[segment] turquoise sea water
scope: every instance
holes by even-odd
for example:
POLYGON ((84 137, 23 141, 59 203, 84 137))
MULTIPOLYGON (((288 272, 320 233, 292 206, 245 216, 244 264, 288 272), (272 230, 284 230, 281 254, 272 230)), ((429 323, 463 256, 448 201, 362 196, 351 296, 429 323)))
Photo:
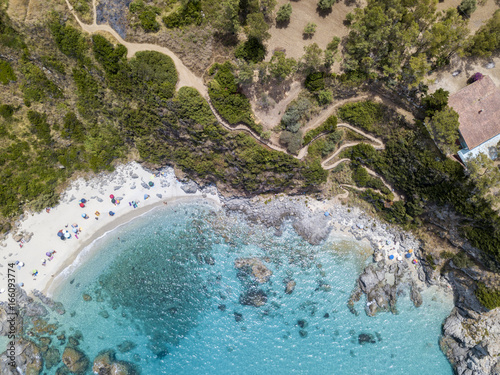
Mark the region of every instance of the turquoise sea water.
POLYGON ((280 237, 275 234, 275 230, 247 223, 242 216, 226 214, 204 203, 190 203, 157 209, 111 232, 84 252, 78 260, 79 267, 69 273, 53 297, 65 305, 67 313, 59 318, 60 328, 68 336, 79 330, 84 335, 79 347, 92 359, 103 349, 116 349, 118 359, 132 362, 139 366, 142 374, 432 374, 446 375, 453 373, 438 344, 441 324, 452 308, 452 298, 434 289, 423 292, 423 306, 416 309, 405 295, 398 300, 398 314, 382 313, 375 317, 367 317, 363 310, 364 298, 356 305, 359 315, 352 314, 347 307, 347 301, 358 275, 369 260, 367 249, 355 242, 333 237, 320 246, 312 246, 297 236, 288 223, 280 237), (266 260, 266 266, 274 272, 270 281, 259 286, 268 296, 267 303, 262 307, 242 306, 239 302, 240 295, 254 281, 234 269, 234 260, 241 257, 258 257, 266 260), (357 339, 360 333, 372 334, 375 342, 361 345, 357 339), (285 280, 296 280, 296 290, 290 295, 285 294, 285 280), (83 301, 84 292, 92 297, 92 301, 83 301), (123 352, 125 342, 134 349, 123 352))

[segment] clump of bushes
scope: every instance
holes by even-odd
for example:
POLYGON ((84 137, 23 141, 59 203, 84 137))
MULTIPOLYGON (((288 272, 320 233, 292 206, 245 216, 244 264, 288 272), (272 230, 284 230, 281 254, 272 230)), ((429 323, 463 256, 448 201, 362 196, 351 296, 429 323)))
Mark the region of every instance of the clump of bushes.
POLYGON ((87 41, 81 32, 75 28, 62 22, 57 16, 53 15, 49 23, 49 28, 56 44, 60 51, 66 55, 81 61, 85 60, 85 55, 88 48, 87 41))
POLYGON ((490 310, 500 307, 500 290, 487 287, 483 282, 479 282, 476 291, 475 289, 475 294, 478 299, 483 306, 490 310))
POLYGON ((276 21, 277 23, 282 25, 287 23, 291 20, 290 19, 292 12, 292 7, 290 3, 288 3, 283 5, 278 9, 276 17, 276 21))
POLYGON ((242 122, 248 126, 258 134, 262 133, 262 126, 254 122, 250 102, 246 96, 239 92, 237 83, 233 73, 233 67, 229 61, 223 64, 216 64, 210 69, 210 73, 215 75, 209 85, 209 96, 214 106, 222 117, 232 125, 242 122))
POLYGON ((293 133, 296 133, 300 128, 305 120, 309 117, 313 104, 308 97, 302 96, 295 100, 290 103, 287 108, 281 119, 281 123, 284 129, 293 133))
POLYGON ((12 67, 9 62, 4 60, 0 60, 0 82, 5 85, 12 81, 16 81, 18 79, 17 78, 12 67))
POLYGON ((320 134, 323 133, 327 133, 327 134, 335 132, 337 128, 337 118, 335 115, 331 115, 323 124, 316 128, 308 131, 305 135, 302 144, 306 145, 310 142, 320 134))
POLYGON ((40 140, 47 144, 49 144, 52 142, 50 125, 47 121, 47 115, 45 114, 39 113, 35 111, 29 111, 27 115, 29 120, 31 124, 31 129, 32 133, 36 135, 40 140))
POLYGON ((202 14, 201 1, 189 1, 178 10, 162 18, 163 22, 167 28, 172 29, 194 24, 196 25, 200 25, 203 19, 202 14))
POLYGON ((21 63, 21 71, 24 76, 21 86, 24 96, 25 103, 29 106, 32 101, 36 102, 44 100, 47 96, 51 98, 62 98, 62 92, 56 84, 47 78, 44 72, 36 65, 24 59, 21 63))
POLYGON ((155 17, 160 14, 160 10, 158 7, 145 5, 142 0, 137 0, 129 5, 130 12, 136 14, 140 22, 142 28, 147 32, 156 32, 161 28, 155 17))
POLYGON ((316 157, 323 158, 335 150, 342 138, 342 131, 335 131, 331 133, 326 137, 322 138, 315 141, 309 145, 308 150, 308 156, 312 157, 316 157))
POLYGON ((369 101, 361 101, 363 102, 348 103, 339 108, 338 113, 339 117, 352 125, 360 127, 368 131, 374 131, 374 127, 380 123, 383 119, 384 114, 383 107, 381 104, 369 101))
POLYGON ((249 62, 257 63, 264 60, 266 53, 266 49, 262 42, 256 38, 251 37, 247 40, 239 45, 238 46, 235 51, 234 54, 236 58, 239 58, 249 62))
POLYGON ((282 145, 286 147, 287 151, 291 153, 296 155, 299 151, 301 146, 301 139, 302 135, 301 132, 292 132, 285 130, 280 135, 279 141, 282 145))
POLYGON ((500 10, 496 10, 491 19, 484 25, 468 40, 465 49, 464 47, 465 54, 471 56, 488 57, 500 47, 500 10))

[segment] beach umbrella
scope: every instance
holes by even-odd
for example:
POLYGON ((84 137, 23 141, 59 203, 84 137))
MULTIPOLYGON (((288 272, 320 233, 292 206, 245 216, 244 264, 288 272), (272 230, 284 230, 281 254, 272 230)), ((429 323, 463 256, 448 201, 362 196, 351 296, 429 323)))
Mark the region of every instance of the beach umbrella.
POLYGON ((415 259, 413 259, 412 263, 415 264, 417 264, 418 261, 415 259))
POLYGON ((394 259, 394 255, 390 254, 392 255, 389 255, 389 259, 392 260, 394 259))
POLYGON ((60 237, 63 237, 63 235, 62 231, 60 231, 56 234, 60 237))
POLYGON ((109 211, 109 215, 112 216, 114 216, 115 213, 113 211, 109 211))
POLYGON ((144 194, 144 200, 148 199, 149 197, 149 195, 148 194, 144 194))
POLYGON ((114 199, 114 195, 112 194, 108 197, 110 197, 110 199, 114 199))
POLYGON ((73 228, 72 230, 75 234, 76 232, 77 234, 78 230, 77 228, 73 228))
POLYGON ((84 203, 80 203, 80 207, 83 208, 85 207, 85 204, 84 203))
POLYGON ((70 238, 71 236, 71 234, 67 231, 66 230, 64 235, 66 238, 70 238))
POLYGON ((116 201, 113 197, 113 199, 111 199, 111 201, 114 205, 116 202, 116 201))
POLYGON ((47 257, 49 257, 53 254, 51 252, 47 252, 45 253, 47 257))
POLYGON ((149 184, 150 187, 153 187, 154 186, 154 182, 150 181, 149 184))
POLYGON ((330 213, 329 212, 325 212, 324 214, 326 217, 330 215, 330 213))
POLYGON ((82 203, 86 203, 87 202, 85 198, 83 198, 79 201, 82 203))
POLYGON ((412 253, 413 251, 413 249, 409 249, 408 252, 408 253, 412 253))
POLYGON ((19 264, 20 267, 23 267, 24 265, 25 264, 21 261, 19 264))
POLYGON ((406 253, 405 256, 406 258, 410 258, 411 256, 411 254, 410 253, 406 253))

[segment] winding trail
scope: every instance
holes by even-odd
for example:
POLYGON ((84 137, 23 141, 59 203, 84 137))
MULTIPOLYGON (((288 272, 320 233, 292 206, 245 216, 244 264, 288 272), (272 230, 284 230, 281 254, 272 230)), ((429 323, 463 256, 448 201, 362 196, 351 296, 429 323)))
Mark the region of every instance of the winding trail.
MULTIPOLYGON (((208 94, 208 89, 202 78, 196 75, 168 48, 148 43, 133 43, 125 41, 116 31, 107 24, 97 24, 96 0, 92 1, 93 11, 93 24, 85 24, 79 19, 73 7, 69 2, 69 0, 65 0, 69 10, 74 17, 76 21, 83 30, 91 34, 99 32, 106 32, 112 35, 118 42, 126 47, 128 51, 127 58, 133 57, 137 52, 144 51, 156 51, 164 54, 172 58, 178 73, 178 81, 176 85, 177 89, 183 86, 187 86, 195 88, 207 101, 213 113, 220 124, 229 131, 241 131, 245 132, 253 137, 264 146, 270 149, 288 154, 299 160, 306 158, 308 148, 311 143, 317 139, 326 135, 325 133, 319 135, 306 145, 300 149, 298 155, 292 155, 284 148, 264 139, 258 134, 245 125, 241 124, 233 126, 223 119, 213 105, 208 94)), ((331 106, 318 117, 306 124, 304 132, 315 128, 324 122, 334 111, 339 106, 346 102, 353 101, 353 97, 338 102, 331 106)), ((350 142, 344 144, 332 154, 322 161, 321 165, 326 171, 334 168, 339 164, 350 159, 340 159, 332 164, 328 164, 346 148, 351 147, 364 142, 360 141, 350 142)), ((370 140, 373 147, 378 150, 384 149, 384 144, 381 140, 346 123, 341 123, 336 127, 345 127, 361 135, 370 140)), ((393 189, 382 178, 373 171, 366 168, 369 173, 381 179, 388 188, 393 189)), ((356 98, 356 100, 361 100, 369 98, 369 95, 364 95, 356 98)), ((287 98, 290 101, 294 98, 287 98)))

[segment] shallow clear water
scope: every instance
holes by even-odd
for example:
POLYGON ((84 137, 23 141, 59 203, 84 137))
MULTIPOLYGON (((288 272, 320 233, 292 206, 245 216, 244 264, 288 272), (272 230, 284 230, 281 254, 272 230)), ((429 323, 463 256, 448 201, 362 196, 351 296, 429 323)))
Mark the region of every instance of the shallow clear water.
POLYGON ((158 209, 112 232, 97 242, 78 259, 79 267, 68 276, 54 296, 65 305, 67 313, 57 319, 67 336, 79 330, 84 334, 79 347, 92 359, 103 349, 117 349, 117 358, 138 364, 142 374, 440 374, 452 374, 451 368, 438 346, 441 324, 452 308, 452 299, 433 288, 423 293, 424 302, 421 308, 415 309, 406 295, 398 301, 398 314, 382 313, 375 317, 367 317, 363 310, 363 299, 355 306, 360 313, 357 317, 348 310, 347 301, 357 277, 367 262, 367 249, 355 242, 332 237, 321 246, 312 246, 298 237, 289 224, 279 238, 272 229, 249 224, 241 217, 214 210, 207 204, 178 204, 180 205, 158 209), (239 302, 240 295, 253 281, 234 268, 234 260, 240 257, 266 257, 266 266, 273 271, 270 282, 257 286, 268 295, 267 303, 262 307, 242 306, 239 302), (360 333, 371 333, 377 342, 360 345, 357 338, 360 333), (296 290, 290 295, 284 294, 286 278, 296 280, 296 290), (122 353, 124 341, 131 341, 135 346, 132 350, 122 353), (83 301, 84 292, 92 296, 92 301, 83 301), (241 321, 235 320, 235 313, 243 315, 241 321))

